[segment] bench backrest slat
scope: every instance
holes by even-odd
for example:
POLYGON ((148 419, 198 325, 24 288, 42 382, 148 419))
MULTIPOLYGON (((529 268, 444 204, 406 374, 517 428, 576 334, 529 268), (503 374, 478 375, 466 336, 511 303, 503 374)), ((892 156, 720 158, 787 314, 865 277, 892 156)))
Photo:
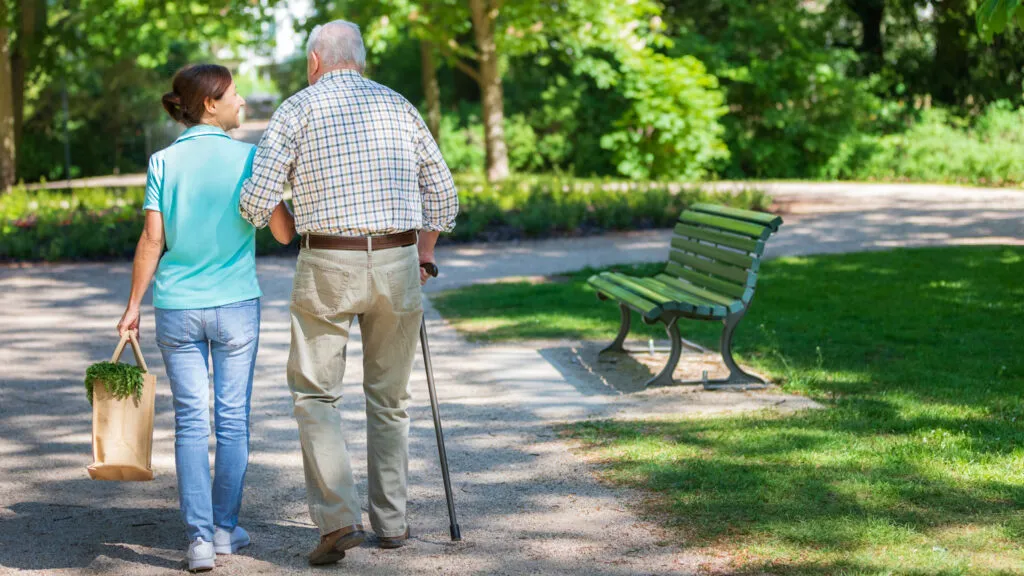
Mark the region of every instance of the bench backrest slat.
POLYGON ((745 284, 749 276, 747 271, 741 268, 708 260, 679 250, 672 250, 670 253, 671 260, 695 270, 730 281, 738 285, 745 284))
POLYGON ((777 232, 779 227, 783 221, 781 217, 773 214, 704 203, 698 203, 689 207, 689 210, 710 214, 724 216, 738 220, 749 222, 770 228, 772 232, 777 232))
POLYGON ((707 241, 717 245, 759 255, 763 253, 764 247, 764 241, 751 239, 746 237, 724 233, 708 228, 701 228, 680 223, 675 226, 674 231, 676 235, 686 237, 695 240, 707 241))
POLYGON ((765 226, 744 221, 735 220, 731 218, 686 210, 679 218, 683 223, 712 228, 721 231, 745 236, 759 240, 766 240, 771 233, 771 229, 765 226))
POLYGON ((704 244, 682 237, 677 236, 671 240, 671 247, 679 250, 707 257, 716 261, 739 267, 745 269, 756 269, 759 260, 747 254, 716 247, 709 244, 704 244))

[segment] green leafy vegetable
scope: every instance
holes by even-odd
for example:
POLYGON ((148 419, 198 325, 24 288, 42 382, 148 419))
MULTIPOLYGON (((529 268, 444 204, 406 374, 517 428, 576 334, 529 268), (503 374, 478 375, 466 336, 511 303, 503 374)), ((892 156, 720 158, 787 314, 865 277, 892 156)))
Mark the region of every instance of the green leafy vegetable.
POLYGON ((94 388, 97 383, 105 386, 108 392, 114 397, 120 400, 132 396, 138 402, 141 398, 143 387, 143 371, 137 366, 121 363, 102 362, 91 365, 86 371, 85 386, 88 400, 92 405, 94 388))

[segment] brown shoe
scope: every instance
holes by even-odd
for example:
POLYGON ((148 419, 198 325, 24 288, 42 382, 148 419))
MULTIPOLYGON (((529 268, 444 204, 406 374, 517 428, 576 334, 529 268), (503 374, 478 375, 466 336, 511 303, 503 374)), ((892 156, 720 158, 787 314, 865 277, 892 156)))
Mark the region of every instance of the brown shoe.
POLYGON ((365 540, 365 533, 360 525, 352 525, 335 531, 321 537, 319 545, 309 554, 309 564, 314 565, 322 565, 331 564, 339 561, 345 557, 345 551, 358 546, 365 540))
POLYGON ((378 536, 378 543, 380 548, 385 549, 396 549, 405 546, 410 536, 410 533, 408 527, 403 535, 392 537, 388 537, 378 536))

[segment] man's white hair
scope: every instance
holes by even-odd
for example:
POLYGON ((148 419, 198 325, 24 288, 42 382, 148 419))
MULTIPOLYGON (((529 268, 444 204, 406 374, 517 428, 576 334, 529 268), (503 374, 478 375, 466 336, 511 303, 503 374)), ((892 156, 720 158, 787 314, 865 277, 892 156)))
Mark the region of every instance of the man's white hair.
POLYGON ((362 37, 359 28, 356 24, 343 20, 335 20, 323 25, 316 26, 310 34, 307 45, 307 57, 315 52, 320 59, 323 67, 330 68, 347 64, 356 66, 361 69, 365 68, 366 52, 362 37))

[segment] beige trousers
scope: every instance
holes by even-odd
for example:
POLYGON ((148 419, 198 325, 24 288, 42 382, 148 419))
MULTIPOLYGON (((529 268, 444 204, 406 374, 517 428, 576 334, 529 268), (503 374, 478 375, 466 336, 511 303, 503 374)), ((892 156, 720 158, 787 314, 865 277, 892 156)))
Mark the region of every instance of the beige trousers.
POLYGON ((361 509, 342 429, 342 417, 338 407, 342 398, 342 381, 346 363, 346 351, 353 320, 358 316, 363 350, 364 389, 366 401, 369 517, 377 536, 395 537, 405 534, 408 460, 408 385, 422 317, 422 304, 417 248, 413 246, 368 252, 302 249, 298 258, 291 304, 291 344, 287 373, 299 429, 310 515, 323 535, 345 526, 361 524, 361 509))

